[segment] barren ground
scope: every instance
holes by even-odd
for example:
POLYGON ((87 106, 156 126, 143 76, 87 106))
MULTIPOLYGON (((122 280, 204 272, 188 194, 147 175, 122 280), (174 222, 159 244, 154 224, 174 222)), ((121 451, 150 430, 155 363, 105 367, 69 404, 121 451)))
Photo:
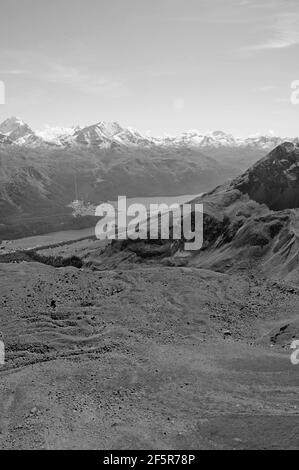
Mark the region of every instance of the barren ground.
POLYGON ((299 404, 298 390, 299 368, 290 363, 289 341, 280 342, 280 327, 298 318, 299 297, 296 290, 247 275, 229 275, 193 268, 150 267, 100 272, 70 267, 56 268, 37 263, 22 263, 0 264, 0 291, 1 330, 6 344, 6 363, 0 370, 0 447, 4 449, 44 448, 133 449, 140 448, 153 449, 298 448, 299 404), (279 332, 276 336, 268 331, 279 332))

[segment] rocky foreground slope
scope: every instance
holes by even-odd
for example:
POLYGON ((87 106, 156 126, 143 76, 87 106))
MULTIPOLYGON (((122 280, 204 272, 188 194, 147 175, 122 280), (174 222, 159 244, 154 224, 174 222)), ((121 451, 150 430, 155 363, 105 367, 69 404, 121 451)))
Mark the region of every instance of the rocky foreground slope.
POLYGON ((258 280, 245 274, 229 275, 196 268, 160 267, 133 267, 129 270, 110 270, 101 272, 71 267, 58 269, 41 263, 23 263, 0 264, 1 312, 1 328, 6 347, 6 364, 0 368, 0 445, 2 449, 199 449, 296 448, 299 421, 298 372, 289 359, 289 347, 299 305, 299 294, 279 284, 258 280))

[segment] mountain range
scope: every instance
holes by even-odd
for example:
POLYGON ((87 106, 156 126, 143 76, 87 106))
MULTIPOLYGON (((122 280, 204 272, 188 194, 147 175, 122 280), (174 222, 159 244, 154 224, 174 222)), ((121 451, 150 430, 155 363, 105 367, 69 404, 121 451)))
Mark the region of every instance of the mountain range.
POLYGON ((45 146, 65 147, 74 146, 85 146, 101 148, 111 148, 114 146, 157 146, 186 147, 207 149, 212 148, 237 148, 239 149, 250 148, 266 151, 272 150, 276 146, 285 141, 298 142, 298 138, 284 138, 271 135, 258 135, 245 138, 239 138, 219 130, 205 133, 195 130, 186 131, 177 136, 152 137, 130 127, 123 127, 117 122, 107 122, 101 121, 93 125, 84 127, 76 126, 67 128, 63 127, 53 127, 47 126, 42 130, 35 131, 21 119, 16 117, 10 117, 0 124, 0 143, 7 143, 24 146, 32 147, 44 145, 45 146))

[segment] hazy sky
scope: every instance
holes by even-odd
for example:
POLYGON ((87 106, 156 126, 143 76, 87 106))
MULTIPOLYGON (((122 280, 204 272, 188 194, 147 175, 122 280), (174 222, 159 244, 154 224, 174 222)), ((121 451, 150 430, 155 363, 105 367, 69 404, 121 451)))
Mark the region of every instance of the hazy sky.
POLYGON ((6 84, 6 105, 0 105, 0 119, 16 114, 37 129, 45 124, 64 126, 76 124, 85 125, 104 120, 117 120, 123 125, 128 125, 153 134, 178 133, 186 129, 213 130, 219 129, 243 136, 272 130, 279 135, 298 135, 299 107, 290 103, 290 83, 299 78, 299 0, 1 0, 0 25, 0 79, 6 84))

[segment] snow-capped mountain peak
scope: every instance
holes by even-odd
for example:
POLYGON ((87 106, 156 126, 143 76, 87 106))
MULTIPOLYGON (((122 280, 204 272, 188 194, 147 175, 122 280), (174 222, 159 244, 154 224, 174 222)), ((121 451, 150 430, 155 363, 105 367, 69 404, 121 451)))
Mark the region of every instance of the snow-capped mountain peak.
POLYGON ((115 121, 113 122, 109 122, 101 121, 94 126, 104 135, 109 138, 110 136, 110 138, 118 134, 123 131, 123 129, 119 124, 119 123, 115 121))
POLYGON ((131 127, 123 127, 116 121, 112 122, 100 121, 95 124, 83 127, 52 127, 47 125, 42 129, 34 132, 22 119, 15 117, 11 117, 0 124, 1 145, 12 143, 17 145, 32 146, 39 146, 46 145, 62 147, 78 146, 108 149, 118 147, 144 147, 153 146, 183 148, 199 148, 205 150, 221 148, 249 148, 269 151, 286 140, 297 143, 299 139, 282 138, 275 136, 272 131, 265 135, 255 135, 244 138, 236 137, 221 130, 202 132, 196 129, 187 130, 178 136, 165 135, 162 137, 151 137, 131 127))
POLYGON ((0 133, 9 138, 13 142, 19 145, 31 144, 36 141, 36 136, 33 130, 21 119, 17 117, 12 117, 7 119, 2 123, 0 125, 0 133))
POLYGON ((4 135, 10 136, 13 133, 17 131, 21 130, 26 133, 31 131, 30 127, 23 121, 20 118, 16 117, 12 117, 7 119, 2 123, 0 125, 0 132, 4 135))

